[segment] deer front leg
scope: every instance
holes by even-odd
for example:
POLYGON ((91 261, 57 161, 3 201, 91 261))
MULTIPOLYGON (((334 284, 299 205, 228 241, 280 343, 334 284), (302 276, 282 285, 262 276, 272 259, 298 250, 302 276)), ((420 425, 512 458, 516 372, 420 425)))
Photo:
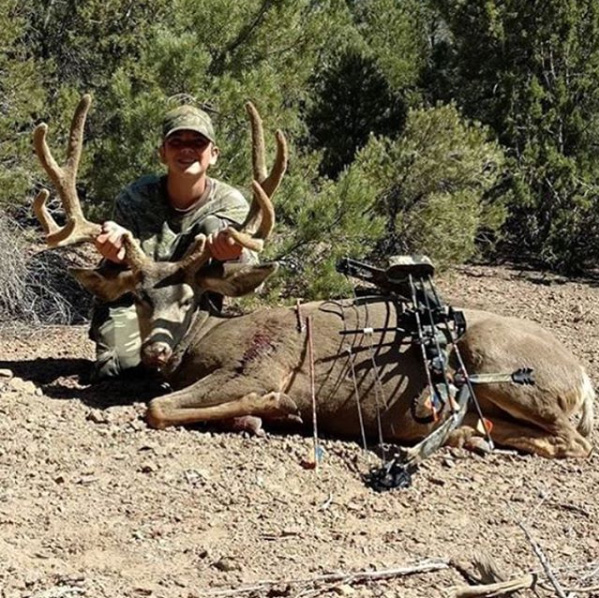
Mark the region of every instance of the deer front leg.
POLYGON ((193 401, 193 387, 151 400, 146 417, 148 423, 152 428, 162 429, 168 426, 200 422, 229 420, 246 416, 264 417, 265 419, 298 418, 299 412, 296 404, 289 396, 281 392, 271 392, 261 395, 255 392, 249 393, 240 398, 210 406, 194 406, 193 401))

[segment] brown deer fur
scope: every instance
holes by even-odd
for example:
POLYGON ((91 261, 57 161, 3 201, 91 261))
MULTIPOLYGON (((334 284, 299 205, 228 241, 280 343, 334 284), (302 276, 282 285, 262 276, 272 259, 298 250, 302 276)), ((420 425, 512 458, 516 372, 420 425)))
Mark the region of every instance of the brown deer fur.
MULTIPOLYGON (((149 422, 156 427, 244 415, 254 415, 282 422, 287 415, 298 415, 309 425, 312 421, 312 404, 306 332, 298 330, 295 310, 286 308, 260 310, 234 319, 208 318, 200 339, 191 346, 170 378, 177 392, 151 401, 148 416, 149 422), (217 409, 232 402, 232 409, 224 414, 217 409)), ((521 367, 534 368, 536 383, 533 387, 508 383, 477 385, 476 390, 484 415, 493 423, 492 436, 498 444, 549 457, 585 457, 592 447, 583 435, 590 432, 594 394, 587 376, 574 357, 549 333, 534 323, 467 309, 468 329, 459 345, 469 373, 510 372, 521 367), (578 431, 569 421, 569 415, 582 412, 578 431)), ((371 439, 377 438, 377 411, 380 415, 384 440, 409 443, 424 437, 433 427, 416 423, 410 414, 410 402, 426 391, 426 381, 419 351, 413 346, 399 344, 394 332, 363 335, 342 336, 339 331, 367 326, 395 326, 396 316, 394 304, 383 300, 360 306, 353 305, 353 301, 310 303, 301 307, 301 313, 312 318, 315 359, 317 415, 319 430, 337 436, 359 438, 361 433, 354 380, 355 375, 365 431, 371 439)), ((473 412, 447 442, 453 445, 468 445, 471 437, 479 434, 473 412)))

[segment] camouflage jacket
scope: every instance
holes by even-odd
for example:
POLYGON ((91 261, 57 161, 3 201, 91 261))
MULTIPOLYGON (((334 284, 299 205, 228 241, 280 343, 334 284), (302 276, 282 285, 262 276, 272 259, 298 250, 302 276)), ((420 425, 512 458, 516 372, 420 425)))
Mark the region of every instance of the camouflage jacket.
POLYGON ((201 232, 207 234, 223 227, 230 223, 240 224, 248 213, 249 204, 240 191, 216 179, 209 179, 205 195, 200 199, 201 205, 183 212, 175 209, 169 204, 166 183, 166 176, 148 175, 139 179, 121 191, 116 200, 113 220, 131 231, 140 242, 145 253, 157 261, 175 260, 180 259, 196 235, 201 232))

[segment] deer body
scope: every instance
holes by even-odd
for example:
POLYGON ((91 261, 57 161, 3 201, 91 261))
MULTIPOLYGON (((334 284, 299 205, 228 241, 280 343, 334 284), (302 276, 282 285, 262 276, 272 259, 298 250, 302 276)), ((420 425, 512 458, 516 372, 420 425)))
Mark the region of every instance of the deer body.
MULTIPOLYGON (((248 315, 229 319, 210 317, 203 325, 202 337, 192 344, 169 377, 178 392, 152 400, 149 411, 149 421, 156 427, 254 414, 282 426, 298 415, 309 428, 312 422, 312 394, 307 332, 299 329, 296 310, 287 308, 261 309, 248 315)), ((394 330, 371 334, 340 335, 340 331, 367 327, 395 327, 397 319, 396 308, 392 301, 380 299, 358 306, 353 300, 311 303, 301 306, 301 316, 312 318, 317 421, 319 430, 328 434, 359 439, 363 428, 368 438, 377 440, 379 416, 384 440, 409 444, 426 436, 435 424, 418 424, 411 415, 410 404, 427 392, 426 378, 418 347, 401 343, 394 330)), ((582 410, 581 431, 589 434, 594 394, 584 371, 571 354, 548 332, 532 322, 466 309, 468 329, 458 345, 470 374, 508 372, 523 367, 533 367, 537 385, 527 386, 504 383, 477 386, 477 396, 485 416, 493 425, 493 438, 500 444, 550 457, 587 456, 591 445, 569 421, 569 416, 582 410)), ((478 434, 474 412, 448 440, 451 445, 467 445, 478 434)))
MULTIPOLYGON (((419 347, 401 343, 393 328, 398 324, 396 303, 382 298, 308 303, 298 313, 291 308, 261 309, 247 315, 228 319, 197 311, 200 295, 207 290, 235 297, 256 289, 277 267, 273 265, 214 264, 202 234, 178 262, 155 262, 145 255, 131 233, 124 236, 126 270, 117 272, 83 269, 71 271, 86 288, 108 302, 128 292, 134 295, 142 340, 141 357, 146 365, 163 371, 176 391, 151 401, 147 416, 149 424, 159 428, 171 425, 253 416, 283 424, 312 423, 312 381, 315 388, 317 422, 321 432, 358 439, 362 433, 376 440, 380 427, 384 441, 413 442, 427 435, 435 425, 416 422, 411 407, 429 393, 419 347), (382 333, 341 335, 342 331, 368 328, 385 329, 382 333), (311 317, 312 342, 302 324, 311 317), (308 345, 314 348, 313 375, 308 345)), ((532 322, 466 310, 467 331, 457 343, 469 374, 508 373, 523 367, 534 368, 536 385, 520 386, 510 383, 477 385, 476 394, 485 417, 493 424, 492 437, 498 444, 549 457, 585 457, 592 448, 586 437, 592 428, 594 392, 586 373, 571 353, 564 348, 554 336, 532 322), (581 414, 577 429, 568 418, 574 414, 581 414)), ((47 126, 39 125, 34 134, 34 144, 41 163, 58 189, 68 219, 65 227, 58 226, 44 205, 49 193, 41 191, 33 205, 51 246, 94 241, 102 227, 84 219, 76 190, 75 178, 81 150, 84 122, 91 98, 84 96, 73 117, 66 163, 61 168, 53 158, 46 142, 47 126)), ((266 172, 262 121, 252 104, 247 106, 252 128, 253 200, 247 219, 239 228, 229 227, 226 233, 242 246, 259 252, 274 227, 274 210, 270 200, 286 170, 287 156, 285 138, 277 132, 277 153, 271 172, 266 172)), ((447 441, 454 445, 473 445, 482 433, 476 414, 468 413, 462 425, 451 433, 447 441)))

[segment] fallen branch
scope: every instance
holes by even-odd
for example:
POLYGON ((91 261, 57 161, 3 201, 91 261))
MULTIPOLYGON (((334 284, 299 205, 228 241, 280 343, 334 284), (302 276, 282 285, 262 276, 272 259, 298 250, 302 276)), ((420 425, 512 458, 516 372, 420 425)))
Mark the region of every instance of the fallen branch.
MULTIPOLYGON (((569 594, 573 593, 574 594, 591 593, 595 594, 595 593, 599 592, 599 584, 594 586, 584 587, 565 587, 564 590, 569 594)), ((540 583, 539 581, 539 586, 545 588, 550 584, 544 583, 540 583)))
POLYGON ((559 598, 568 598, 567 595, 552 570, 548 560, 541 548, 532 536, 530 532, 523 522, 516 518, 516 522, 523 531, 532 548, 539 560, 548 579, 555 590, 559 598))
POLYGON ((534 574, 529 574, 507 581, 489 584, 470 586, 457 586, 450 589, 452 598, 492 598, 512 593, 520 590, 533 588, 537 582, 537 576, 534 574))
POLYGON ((264 580, 250 586, 244 586, 235 589, 219 590, 205 590, 200 593, 207 596, 231 596, 263 590, 269 586, 312 585, 322 583, 334 583, 339 582, 348 583, 358 583, 366 581, 394 578, 419 573, 426 573, 449 568, 448 561, 439 559, 423 561, 414 565, 378 571, 341 572, 321 575, 309 578, 290 580, 264 580))

